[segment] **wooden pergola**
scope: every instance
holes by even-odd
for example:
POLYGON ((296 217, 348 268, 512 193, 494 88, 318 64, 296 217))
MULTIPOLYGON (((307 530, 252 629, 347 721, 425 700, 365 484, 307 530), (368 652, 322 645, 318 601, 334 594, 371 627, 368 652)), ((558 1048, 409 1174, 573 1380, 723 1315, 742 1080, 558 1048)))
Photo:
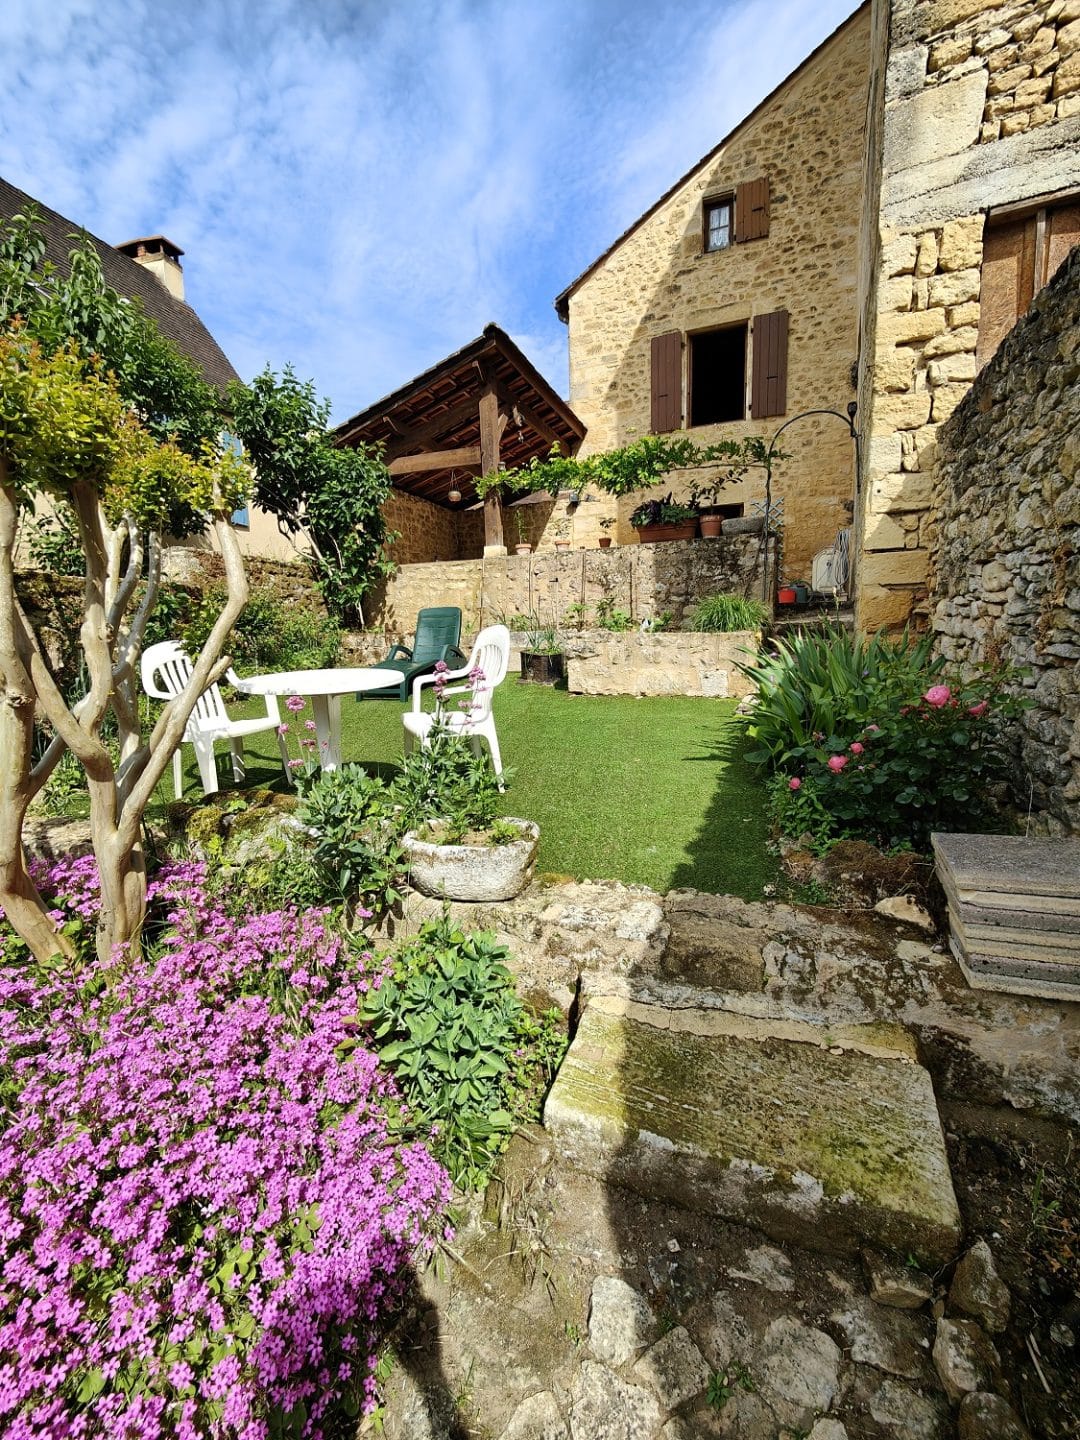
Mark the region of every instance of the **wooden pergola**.
MULTIPOLYGON (((448 508, 467 507, 477 501, 475 477, 518 466, 548 454, 554 444, 571 456, 579 449, 586 427, 500 327, 490 323, 477 339, 338 427, 335 442, 341 446, 382 443, 394 486, 401 491, 448 508), (460 500, 450 501, 451 492, 459 492, 460 500)), ((505 553, 501 500, 493 491, 484 500, 484 554, 505 553)))

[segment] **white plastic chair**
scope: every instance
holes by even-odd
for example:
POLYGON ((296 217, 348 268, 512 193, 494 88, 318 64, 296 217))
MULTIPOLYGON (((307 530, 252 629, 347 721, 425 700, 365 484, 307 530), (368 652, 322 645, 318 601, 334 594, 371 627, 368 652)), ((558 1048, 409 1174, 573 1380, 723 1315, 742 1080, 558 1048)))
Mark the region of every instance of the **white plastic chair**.
MULTIPOLYGON (((246 720, 231 720, 227 712, 216 682, 199 697, 180 742, 193 744, 205 795, 215 793, 219 787, 213 746, 216 740, 229 740, 234 780, 239 784, 244 778, 243 743, 244 737, 277 729, 281 722, 276 696, 265 696, 267 715, 246 720)), ((191 661, 180 645, 170 640, 147 647, 141 658, 141 678, 144 691, 154 698, 166 701, 174 699, 185 687, 193 671, 191 661)), ((181 799, 183 790, 181 746, 177 746, 173 759, 173 776, 176 799, 181 799)), ((284 735, 277 734, 283 765, 288 765, 288 750, 284 735)), ((226 674, 231 683, 237 683, 237 678, 230 669, 226 674)))
MULTIPOLYGON (((502 781, 503 767, 492 711, 492 693, 506 676, 510 653, 510 632, 504 624, 484 628, 478 635, 466 666, 459 670, 442 672, 442 700, 457 695, 470 695, 469 708, 443 707, 442 718, 447 729, 467 737, 475 754, 479 754, 481 743, 487 743, 500 790, 504 789, 502 781), (469 678, 476 671, 482 671, 482 678, 475 682, 469 678)), ((412 708, 403 715, 406 754, 410 753, 417 738, 426 747, 436 716, 422 711, 422 689, 435 685, 440 675, 428 674, 416 678, 412 687, 412 708)))

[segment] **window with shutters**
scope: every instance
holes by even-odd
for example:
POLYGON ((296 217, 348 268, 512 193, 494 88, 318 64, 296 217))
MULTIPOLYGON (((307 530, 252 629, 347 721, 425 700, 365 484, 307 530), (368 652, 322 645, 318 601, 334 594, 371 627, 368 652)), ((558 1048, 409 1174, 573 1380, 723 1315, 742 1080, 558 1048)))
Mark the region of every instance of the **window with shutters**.
POLYGON ((734 195, 728 195, 706 201, 704 207, 705 233, 704 240, 706 252, 726 249, 732 244, 734 223, 734 195))
POLYGON ((689 426, 694 427, 744 419, 746 411, 746 365, 748 328, 745 324, 689 335, 689 426))
POLYGON ((1049 196, 1042 202, 1004 208, 988 215, 984 233, 979 322, 976 357, 980 369, 992 356, 1004 338, 1028 309, 1034 297, 1055 273, 1073 245, 1080 243, 1080 194, 1049 196))
POLYGON ((707 197, 703 202, 703 248, 706 253, 729 249, 733 245, 768 237, 770 221, 770 184, 766 176, 754 180, 740 183, 732 193, 707 197))

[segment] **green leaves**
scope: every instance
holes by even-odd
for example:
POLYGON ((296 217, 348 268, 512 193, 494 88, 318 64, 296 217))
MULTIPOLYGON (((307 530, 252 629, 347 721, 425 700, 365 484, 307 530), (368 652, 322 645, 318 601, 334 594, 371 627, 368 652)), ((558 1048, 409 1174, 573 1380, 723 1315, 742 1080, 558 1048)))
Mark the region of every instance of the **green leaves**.
POLYGON ((392 1068, 405 1099, 418 1121, 437 1128, 431 1146, 461 1187, 480 1187, 514 1124, 532 1110, 564 1048, 553 1017, 533 1018, 515 995, 512 976, 504 963, 508 952, 487 933, 464 934, 445 920, 425 924, 419 936, 400 953, 390 977, 368 996, 359 1019, 369 1027, 378 1057, 392 1068))

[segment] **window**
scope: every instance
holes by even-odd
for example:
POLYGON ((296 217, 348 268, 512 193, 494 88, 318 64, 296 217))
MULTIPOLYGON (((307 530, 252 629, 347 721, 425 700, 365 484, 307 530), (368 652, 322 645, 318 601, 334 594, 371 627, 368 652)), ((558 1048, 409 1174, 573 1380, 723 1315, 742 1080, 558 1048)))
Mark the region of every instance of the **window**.
POLYGON ((245 529, 250 528, 249 506, 244 506, 234 511, 232 518, 232 524, 236 527, 245 529))
POLYGON ((743 324, 689 336, 689 425, 695 427, 743 419, 745 415, 747 324, 743 324))
POLYGON ((1025 314, 1033 298, 1051 278, 1074 244, 1080 243, 1080 195, 1059 195, 1001 209, 988 215, 984 233, 978 338, 976 357, 980 368, 988 361, 1019 318, 1025 314))
POLYGON ((734 213, 733 197, 729 195, 725 197, 706 201, 704 208, 705 226, 705 251, 714 251, 728 248, 732 244, 734 213))

